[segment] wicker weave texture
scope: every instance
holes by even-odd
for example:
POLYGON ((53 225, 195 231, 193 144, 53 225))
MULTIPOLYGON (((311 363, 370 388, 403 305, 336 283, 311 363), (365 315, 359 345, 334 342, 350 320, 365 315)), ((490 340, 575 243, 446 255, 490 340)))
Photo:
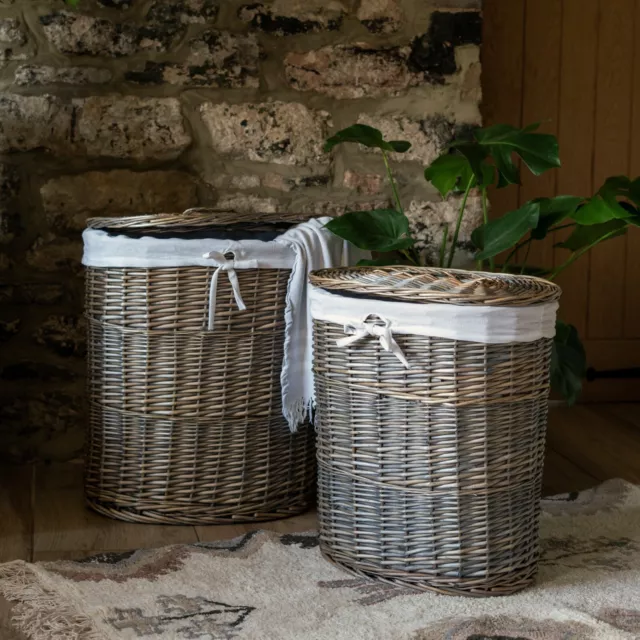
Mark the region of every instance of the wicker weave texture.
POLYGON ((413 368, 406 370, 395 356, 383 350, 376 338, 366 338, 348 347, 336 347, 336 341, 344 336, 344 327, 315 320, 314 337, 319 476, 319 513, 321 550, 326 557, 354 573, 403 586, 447 594, 476 596, 507 595, 528 586, 535 576, 538 558, 538 520, 548 404, 551 340, 543 339, 529 343, 492 345, 400 334, 394 336, 413 368))
POLYGON ((209 287, 214 268, 179 267, 154 269, 88 268, 86 272, 86 312, 89 328, 89 393, 92 409, 87 441, 85 490, 89 505, 103 514, 133 522, 176 524, 209 524, 276 519, 304 512, 313 496, 316 466, 313 428, 305 424, 293 435, 283 417, 280 380, 284 340, 284 310, 290 270, 241 270, 237 272, 247 311, 238 311, 230 283, 223 277, 218 283, 214 331, 207 331, 209 287))

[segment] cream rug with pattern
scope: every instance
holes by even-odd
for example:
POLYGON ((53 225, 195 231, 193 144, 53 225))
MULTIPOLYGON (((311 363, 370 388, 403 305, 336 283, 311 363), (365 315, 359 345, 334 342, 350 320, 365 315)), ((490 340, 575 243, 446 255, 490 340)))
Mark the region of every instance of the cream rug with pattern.
POLYGON ((640 636, 640 488, 615 479, 584 493, 560 496, 544 501, 542 555, 537 585, 518 595, 491 599, 469 599, 421 593, 352 577, 320 558, 315 534, 287 535, 259 532, 229 541, 98 556, 83 561, 30 564, 16 562, 0 566, 0 590, 9 602, 0 638, 39 640, 191 639, 314 640, 637 640, 640 636))

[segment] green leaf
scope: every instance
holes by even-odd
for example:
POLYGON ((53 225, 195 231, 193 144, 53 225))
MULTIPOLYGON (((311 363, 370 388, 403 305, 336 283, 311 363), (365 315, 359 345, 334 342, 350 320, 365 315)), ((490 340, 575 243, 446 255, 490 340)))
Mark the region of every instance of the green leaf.
POLYGON ((556 335, 553 342, 551 362, 551 383, 553 390, 563 395, 570 405, 574 404, 578 398, 582 389, 582 382, 586 375, 587 365, 586 354, 575 326, 556 321, 556 335))
POLYGON ((637 178, 631 182, 629 189, 629 198, 636 206, 640 206, 640 178, 637 178))
POLYGON ((404 153, 408 151, 412 146, 410 142, 406 141, 389 141, 388 144, 391 150, 398 153, 404 153))
POLYGON ((455 187, 461 177, 469 167, 469 162, 465 157, 456 153, 440 156, 428 167, 424 170, 425 179, 431 183, 440 193, 445 198, 455 187))
POLYGON ((539 175, 551 169, 561 166, 557 139, 554 135, 536 133, 537 125, 532 125, 523 129, 518 129, 508 125, 496 125, 487 128, 475 130, 475 135, 477 142, 488 151, 493 158, 500 174, 499 187, 519 183, 519 173, 513 158, 513 153, 519 156, 534 175, 539 175))
POLYGON ((549 198, 542 198, 537 200, 541 206, 541 216, 551 215, 557 213, 571 213, 582 203, 584 199, 580 197, 562 195, 549 198))
POLYGON ((326 227, 336 235, 350 242, 360 249, 382 252, 407 249, 413 246, 415 240, 410 236, 409 222, 404 214, 392 209, 384 209, 382 210, 349 212, 328 222, 326 227))
POLYGON ((627 225, 626 221, 620 220, 610 220, 602 224, 583 226, 578 226, 567 240, 556 245, 557 246, 575 252, 593 245, 606 238, 608 239, 626 234, 627 229, 627 225))
POLYGON ((492 156, 496 165, 499 175, 499 180, 498 187, 503 188, 510 185, 516 184, 520 184, 520 174, 518 169, 512 159, 512 153, 510 149, 506 147, 497 147, 492 150, 492 156))
MULTIPOLYGON (((483 248, 476 256, 476 260, 483 260, 493 257, 506 250, 510 249, 518 243, 526 233, 537 226, 540 215, 540 204, 532 201, 515 211, 509 212, 501 218, 491 221, 482 226, 482 231, 474 234, 477 241, 482 242, 483 248)), ((474 236, 472 233, 472 241, 474 236)))
MULTIPOLYGON (((468 144, 460 144, 456 145, 456 151, 466 158, 471 169, 475 177, 477 182, 482 182, 486 171, 484 162, 488 155, 488 151, 477 144, 470 143, 468 144)), ((468 182, 461 187, 466 189, 468 182)))
POLYGON ((600 224, 615 219, 626 219, 638 214, 637 209, 624 200, 620 201, 619 198, 632 199, 631 195, 632 189, 640 189, 640 185, 636 185, 627 176, 615 176, 607 179, 596 195, 589 199, 583 206, 578 208, 572 217, 578 223, 584 225, 591 225, 600 224))
POLYGON ((544 198, 536 200, 540 205, 540 218, 537 227, 531 231, 531 236, 536 240, 541 240, 545 238, 551 228, 571 215, 583 201, 581 197, 567 196, 559 196, 551 198, 544 198))
POLYGON ((382 132, 375 128, 362 124, 355 124, 338 132, 326 141, 324 149, 327 153, 339 144, 346 143, 358 143, 370 148, 377 148, 386 151, 402 153, 406 152, 411 146, 410 142, 402 141, 385 141, 382 132))
POLYGON ((482 225, 473 230, 471 236, 471 240, 474 246, 479 250, 484 249, 484 237, 485 225, 482 225))
POLYGON ((494 184, 496 179, 496 168, 492 165, 485 161, 482 164, 482 178, 477 185, 482 188, 486 188, 494 184))

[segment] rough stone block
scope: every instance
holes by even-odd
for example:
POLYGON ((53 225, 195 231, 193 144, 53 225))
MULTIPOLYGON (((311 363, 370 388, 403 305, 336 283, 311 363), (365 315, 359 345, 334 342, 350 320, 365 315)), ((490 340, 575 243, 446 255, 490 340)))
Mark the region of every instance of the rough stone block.
POLYGON ((136 0, 97 0, 98 4, 103 7, 108 8, 115 8, 124 10, 128 9, 133 5, 136 0))
POLYGON ((283 210, 283 206, 277 199, 273 198, 242 194, 231 194, 221 196, 216 204, 215 208, 221 211, 225 211, 243 213, 276 213, 283 210))
POLYGON ((313 91, 337 98, 353 98, 391 96, 398 95, 410 87, 420 84, 423 80, 422 74, 411 72, 408 66, 411 49, 407 47, 397 47, 391 46, 377 47, 363 43, 329 46, 307 52, 291 52, 285 58, 285 75, 292 88, 303 91, 313 91))
POLYGON ((21 283, 18 291, 17 302, 42 305, 55 304, 63 300, 67 294, 65 288, 62 284, 52 283, 32 282, 34 283, 21 283))
POLYGON ((385 179, 383 175, 377 174, 361 173, 350 170, 346 170, 343 177, 343 186, 349 189, 354 190, 358 193, 366 195, 374 195, 380 193, 385 179))
POLYGON ((172 159, 180 155, 191 143, 191 136, 185 127, 179 101, 174 98, 147 98, 117 95, 108 95, 75 100, 78 112, 75 133, 78 145, 88 156, 143 160, 148 159, 172 159))
POLYGON ((350 211, 367 211, 390 207, 390 199, 381 199, 360 201, 354 201, 352 197, 342 199, 338 199, 316 200, 302 204, 296 208, 301 214, 311 216, 338 216, 350 211))
POLYGON ((20 181, 19 176, 15 167, 5 164, 0 164, 0 244, 6 244, 14 239, 20 227, 18 204, 16 201, 20 186, 20 181))
POLYGON ((81 261, 83 248, 82 241, 56 237, 52 234, 42 237, 38 237, 26 254, 26 261, 28 265, 44 273, 59 271, 65 271, 80 276, 83 272, 81 261))
POLYGON ((463 101, 479 104, 482 102, 481 62, 474 62, 469 66, 464 75, 460 91, 460 99, 463 101))
POLYGON ((399 0, 361 0, 357 11, 356 16, 369 31, 373 33, 391 33, 395 32, 400 28, 404 16, 399 0))
POLYGON ((285 192, 289 192, 304 189, 318 187, 324 187, 328 185, 331 179, 330 175, 326 174, 315 174, 300 176, 288 176, 273 172, 267 172, 262 179, 262 185, 263 187, 285 192))
POLYGON ((46 218, 53 229, 60 230, 68 229, 81 230, 85 227, 86 219, 93 216, 128 215, 183 211, 198 204, 197 185, 193 178, 185 172, 177 171, 159 171, 137 172, 125 170, 115 170, 106 172, 88 172, 84 174, 55 178, 45 183, 40 190, 46 218))
POLYGON ((458 68, 455 55, 455 48, 464 45, 479 45, 482 40, 482 17, 480 11, 448 12, 437 11, 432 14, 430 26, 428 32, 424 35, 415 39, 412 45, 410 61, 411 68, 415 71, 424 73, 425 78, 433 82, 443 82, 445 77, 456 73, 458 68))
POLYGON ((25 44, 27 37, 25 32, 19 20, 12 18, 4 18, 0 20, 0 46, 4 47, 6 45, 15 45, 19 46, 25 44))
POLYGON ((57 98, 49 95, 37 96, 26 96, 5 93, 0 96, 0 152, 32 151, 39 149, 45 149, 57 152, 68 150, 71 138, 72 107, 63 103, 57 98))
POLYGON ((242 158, 259 162, 270 162, 287 165, 305 165, 313 163, 328 163, 330 157, 322 151, 330 115, 323 111, 314 111, 299 103, 272 102, 260 104, 203 104, 200 110, 203 121, 209 132, 214 150, 224 156, 242 158))
POLYGON ((37 343, 43 345, 58 355, 66 357, 72 356, 79 357, 84 357, 86 354, 86 329, 83 317, 52 315, 37 329, 33 336, 37 343))
POLYGON ((202 24, 215 21, 218 15, 220 6, 218 0, 155 0, 151 6, 147 15, 147 20, 152 22, 165 23, 202 24))
POLYGON ((36 393, 31 392, 25 395, 3 398, 0 402, 0 422, 4 447, 2 458, 17 462, 24 462, 38 458, 46 457, 52 454, 60 456, 60 447, 65 449, 66 459, 80 452, 86 420, 83 408, 84 399, 81 395, 59 391, 52 391, 44 393, 36 393), (78 443, 71 449, 69 448, 70 442, 78 443))
POLYGON ((182 30, 182 26, 174 23, 148 23, 140 27, 127 22, 122 23, 68 11, 58 11, 40 17, 40 22, 45 36, 51 45, 60 52, 69 55, 84 55, 108 57, 122 57, 145 51, 161 52, 168 50, 176 37, 182 30))
POLYGON ((22 65, 17 68, 15 74, 15 83, 20 86, 37 86, 55 84, 81 85, 92 84, 104 84, 110 82, 112 78, 112 72, 106 68, 90 67, 69 67, 59 68, 46 65, 22 65))
POLYGON ((346 9, 342 3, 333 1, 325 2, 318 0, 276 0, 272 4, 256 3, 244 5, 238 11, 239 18, 253 27, 260 30, 273 35, 282 36, 335 30, 339 29, 346 14, 346 9))
POLYGON ((224 88, 259 88, 258 63, 260 56, 260 48, 254 35, 239 35, 211 30, 190 41, 189 52, 184 62, 169 62, 147 61, 142 71, 132 71, 125 74, 127 80, 140 84, 161 84, 165 83, 188 86, 206 86, 224 88))
POLYGON ((7 381, 25 381, 34 380, 46 382, 57 381, 71 381, 77 379, 79 375, 65 367, 49 363, 26 361, 21 361, 15 363, 6 365, 0 369, 0 379, 7 381))
MULTIPOLYGON (((458 128, 456 124, 441 116, 422 119, 415 119, 399 114, 379 116, 377 115, 359 114, 358 123, 366 124, 380 130, 387 140, 407 140, 413 145, 408 152, 392 154, 393 159, 397 161, 417 161, 427 165, 434 161, 451 142, 458 128)), ((363 148, 367 153, 376 151, 363 148)))
POLYGON ((19 333, 22 322, 20 318, 16 318, 11 320, 0 320, 0 342, 5 342, 11 339, 15 335, 19 333))
MULTIPOLYGON (((444 230, 448 225, 448 241, 451 243, 462 199, 458 196, 451 196, 445 201, 411 201, 405 212, 410 221, 412 234, 416 240, 416 246, 423 251, 428 265, 437 265, 444 230)), ((471 234, 482 222, 482 212, 481 197, 473 196, 468 199, 465 215, 460 230, 454 264, 455 268, 471 268, 473 264, 473 257, 475 250, 471 242, 471 234)))

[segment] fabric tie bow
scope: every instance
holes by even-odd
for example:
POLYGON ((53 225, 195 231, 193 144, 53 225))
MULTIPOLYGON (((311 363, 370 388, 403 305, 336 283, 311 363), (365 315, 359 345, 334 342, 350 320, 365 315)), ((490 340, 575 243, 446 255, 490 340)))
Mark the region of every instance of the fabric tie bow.
POLYGON ((230 259, 225 258, 228 252, 213 251, 203 255, 204 258, 212 261, 213 265, 218 267, 213 273, 210 285, 209 298, 209 307, 208 330, 213 330, 214 326, 218 282, 220 271, 226 271, 229 281, 231 285, 236 303, 240 311, 246 310, 246 306, 242 298, 239 282, 235 268, 243 268, 247 269, 258 268, 257 260, 250 260, 236 261, 235 256, 230 259))
POLYGON ((391 323, 383 317, 375 316, 385 323, 383 325, 379 325, 367 322, 368 317, 364 319, 361 323, 348 325, 344 329, 347 336, 336 341, 337 346, 342 347, 349 346, 369 336, 378 338, 380 344, 384 350, 391 353, 402 363, 405 368, 410 369, 411 367, 400 347, 395 340, 391 328, 391 323))

